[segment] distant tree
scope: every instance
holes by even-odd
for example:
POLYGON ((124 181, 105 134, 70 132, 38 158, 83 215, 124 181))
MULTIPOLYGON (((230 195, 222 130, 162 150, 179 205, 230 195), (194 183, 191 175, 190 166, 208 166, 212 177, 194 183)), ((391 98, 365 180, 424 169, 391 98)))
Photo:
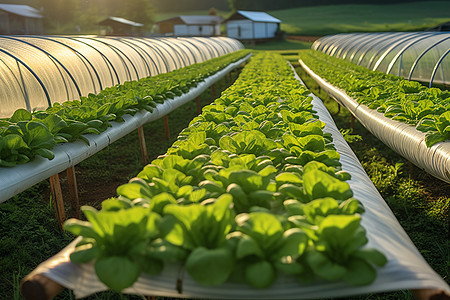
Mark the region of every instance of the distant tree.
POLYGON ((58 28, 63 25, 69 23, 73 23, 74 21, 78 5, 78 0, 39 0, 38 3, 39 7, 43 9, 44 23, 47 28, 58 28))
POLYGON ((217 16, 219 13, 219 11, 215 8, 213 7, 208 10, 208 15, 213 16, 217 16))
POLYGON ((182 1, 178 0, 150 0, 157 12, 183 12, 199 10, 207 10, 212 7, 214 7, 220 10, 228 10, 229 6, 226 0, 193 0, 185 1, 187 0, 182 1))
POLYGON ((237 10, 236 5, 236 1, 238 0, 228 0, 228 3, 230 8, 233 12, 237 10))
POLYGON ((124 3, 123 17, 130 20, 144 24, 146 26, 152 26, 154 22, 154 9, 152 5, 149 0, 129 0, 121 2, 124 3))
POLYGON ((81 33, 97 33, 98 29, 97 23, 103 18, 110 14, 106 12, 105 7, 100 3, 96 1, 92 1, 86 0, 88 1, 80 1, 79 4, 76 16, 76 25, 81 33))

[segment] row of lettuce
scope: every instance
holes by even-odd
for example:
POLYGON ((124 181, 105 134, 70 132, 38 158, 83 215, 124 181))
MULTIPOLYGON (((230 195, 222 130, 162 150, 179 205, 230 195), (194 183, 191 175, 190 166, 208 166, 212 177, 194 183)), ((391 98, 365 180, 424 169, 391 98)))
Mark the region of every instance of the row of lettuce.
POLYGON ((372 71, 344 60, 336 58, 314 50, 300 51, 300 59, 318 75, 336 87, 345 90, 347 94, 358 102, 382 113, 389 118, 415 126, 417 130, 426 133, 425 143, 429 147, 439 142, 450 140, 450 91, 437 88, 427 88, 418 82, 408 81, 400 77, 376 71, 372 71))
POLYGON ((243 50, 212 59, 206 62, 195 64, 173 71, 107 88, 96 95, 91 94, 78 100, 68 101, 61 103, 56 103, 44 111, 29 112, 24 109, 17 109, 10 118, 0 119, 0 167, 10 167, 30 161, 37 155, 50 159, 54 158, 53 147, 58 143, 72 142, 80 139, 89 144, 88 140, 82 135, 87 134, 99 134, 111 126, 110 121, 122 122, 125 114, 133 115, 140 110, 153 111, 157 104, 169 100, 186 93, 205 79, 234 62, 249 54, 249 50, 243 50))
POLYGON ((341 170, 340 155, 336 151, 330 134, 323 132, 324 123, 319 120, 312 106, 308 91, 294 77, 293 71, 280 55, 259 52, 243 70, 238 80, 210 105, 183 130, 165 155, 159 157, 146 166, 137 176, 117 189, 118 197, 104 200, 100 211, 88 206, 81 207, 88 221, 70 219, 64 224, 65 229, 82 238, 69 258, 76 263, 95 262, 95 271, 99 279, 112 290, 121 290, 132 285, 141 274, 159 275, 165 264, 180 263, 195 281, 206 286, 216 286, 228 281, 246 283, 255 288, 267 288, 280 276, 289 276, 305 283, 320 281, 340 281, 355 285, 368 285, 376 279, 376 267, 386 264, 386 257, 379 251, 365 247, 368 241, 365 230, 360 223, 364 207, 355 199, 348 183, 350 174, 341 170))

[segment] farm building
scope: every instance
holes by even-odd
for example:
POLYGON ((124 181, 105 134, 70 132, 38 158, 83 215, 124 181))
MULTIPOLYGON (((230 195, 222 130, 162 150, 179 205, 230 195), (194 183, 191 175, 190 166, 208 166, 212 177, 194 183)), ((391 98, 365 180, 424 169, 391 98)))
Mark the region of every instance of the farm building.
POLYGON ((220 25, 224 20, 221 16, 201 15, 183 15, 180 16, 156 22, 160 33, 165 35, 182 36, 217 36, 221 34, 220 25))
POLYGON ((248 11, 237 11, 226 20, 227 36, 233 38, 244 40, 270 39, 276 37, 281 21, 278 19, 264 12, 248 11))
POLYGON ((43 23, 42 21, 43 17, 40 11, 34 8, 27 5, 5 4, 0 4, 0 34, 43 34, 43 23))
POLYGON ((109 28, 109 31, 105 30, 104 31, 105 34, 118 35, 126 35, 131 36, 140 35, 143 24, 128 20, 123 18, 117 17, 112 17, 112 16, 105 19, 98 23, 98 25, 104 28, 109 28))

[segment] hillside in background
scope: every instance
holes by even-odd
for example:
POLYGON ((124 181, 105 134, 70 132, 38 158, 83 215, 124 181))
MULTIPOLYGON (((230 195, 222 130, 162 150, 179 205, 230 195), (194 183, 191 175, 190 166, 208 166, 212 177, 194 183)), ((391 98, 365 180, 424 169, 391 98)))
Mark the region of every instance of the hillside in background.
MULTIPOLYGON (((362 2, 365 4, 383 5, 397 3, 410 3, 418 0, 366 0, 363 1, 359 0, 279 0, 275 1, 271 0, 228 0, 232 9, 237 10, 272 10, 315 6, 334 5, 357 4, 361 4, 362 2)), ((431 2, 431 0, 421 0, 424 1, 431 2)))
POLYGON ((357 4, 321 6, 269 11, 269 13, 283 22, 280 28, 288 34, 299 35, 322 35, 333 34, 343 32, 366 32, 389 31, 410 31, 425 30, 442 23, 450 21, 449 10, 450 12, 450 1, 422 1, 420 2, 391 4, 389 5, 357 4))

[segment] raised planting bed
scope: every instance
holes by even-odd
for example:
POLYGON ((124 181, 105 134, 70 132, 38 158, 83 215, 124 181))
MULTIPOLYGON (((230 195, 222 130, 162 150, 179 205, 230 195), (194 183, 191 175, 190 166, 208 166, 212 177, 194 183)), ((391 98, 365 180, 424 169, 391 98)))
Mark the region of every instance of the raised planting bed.
POLYGON ((294 75, 293 69, 279 56, 261 52, 244 68, 238 80, 184 130, 167 153, 146 166, 134 179, 118 188, 118 197, 104 200, 101 212, 91 207, 83 207, 88 222, 72 219, 65 223, 66 230, 81 236, 54 257, 43 263, 24 280, 24 291, 39 276, 73 290, 78 298, 109 288, 127 293, 187 298, 248 299, 303 299, 329 297, 342 297, 359 294, 406 289, 434 289, 449 293, 450 288, 425 262, 369 179, 341 135, 320 100, 312 96, 294 75))
POLYGON ((38 112, 31 114, 23 110, 18 110, 1 128, 2 152, 5 156, 3 161, 8 161, 15 167, 0 167, 0 202, 7 200, 14 195, 47 178, 77 164, 106 147, 113 142, 146 123, 160 118, 187 102, 193 100, 205 90, 232 70, 250 58, 248 51, 226 55, 229 57, 216 58, 220 63, 212 62, 213 67, 200 68, 194 65, 178 70, 172 80, 169 73, 161 74, 155 77, 162 77, 168 89, 163 89, 159 86, 155 87, 151 84, 158 84, 161 79, 152 77, 142 80, 109 88, 99 95, 93 95, 81 101, 75 101, 65 102, 57 107, 53 107, 44 112, 38 112), (195 73, 197 78, 192 82, 188 79, 195 73), (174 83, 177 87, 176 95, 172 90, 174 83), (181 80, 186 83, 181 88, 178 82, 181 80), (16 142, 5 145, 7 139, 16 142), (6 154, 16 155, 16 161, 6 154), (186 78, 182 75, 184 71, 189 74, 186 78), (45 157, 41 155, 43 151, 49 155, 45 157), (46 115, 44 119, 39 118, 42 114, 46 115), (150 89, 158 90, 152 94, 150 89), (26 154, 28 159, 21 160, 26 154), (76 120, 77 114, 81 119, 76 120), (56 143, 63 139, 63 143, 56 143))
POLYGON ((392 149, 416 165, 437 178, 450 184, 450 141, 448 140, 450 132, 450 93, 434 88, 428 89, 415 82, 409 82, 398 77, 368 70, 342 60, 343 67, 339 68, 341 60, 316 52, 301 52, 300 64, 311 77, 329 94, 352 113, 368 130, 392 149))

